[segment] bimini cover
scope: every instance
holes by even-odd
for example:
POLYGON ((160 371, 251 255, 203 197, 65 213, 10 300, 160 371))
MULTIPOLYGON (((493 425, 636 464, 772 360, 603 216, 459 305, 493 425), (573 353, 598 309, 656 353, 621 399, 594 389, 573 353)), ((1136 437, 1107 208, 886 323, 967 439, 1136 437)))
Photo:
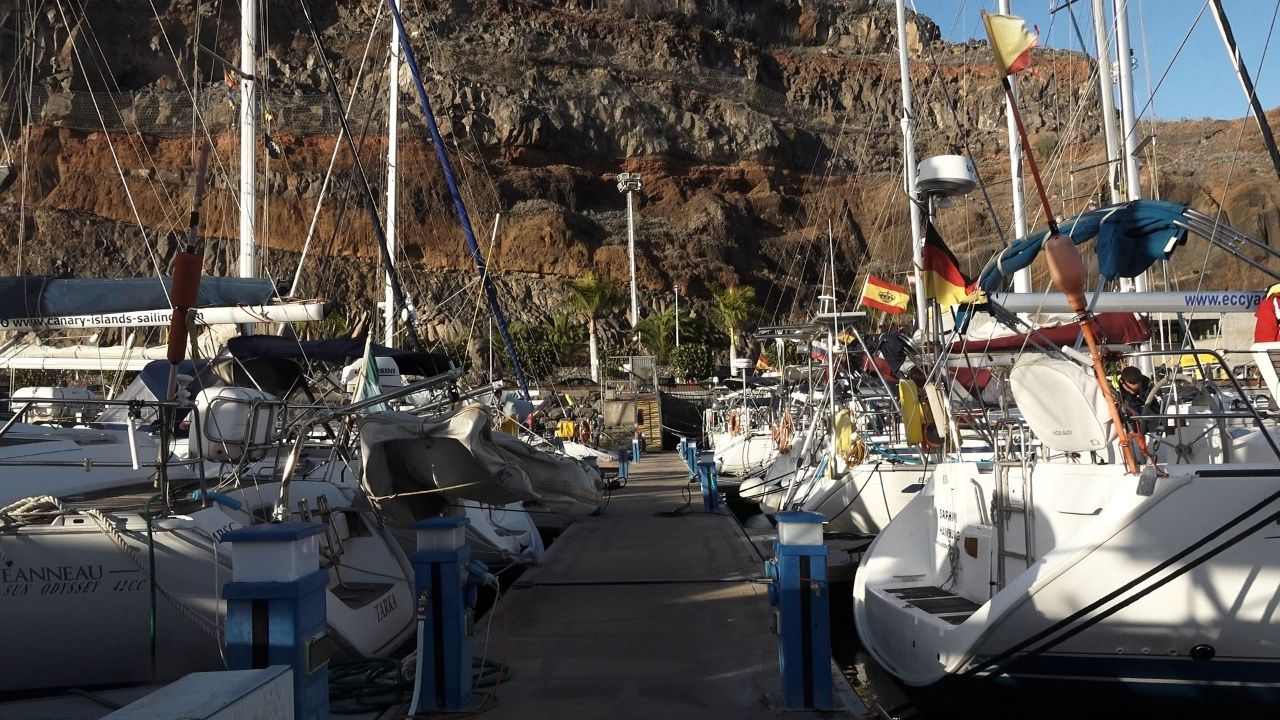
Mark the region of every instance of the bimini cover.
MULTIPOLYGON (((1136 277, 1158 260, 1169 258, 1176 247, 1185 243, 1187 230, 1177 224, 1186 210, 1186 206, 1153 200, 1137 200, 1126 203, 1107 206, 1080 214, 1061 223, 1059 229, 1078 245, 1096 237, 1095 248, 1100 274, 1108 279, 1136 277)), ((979 277, 979 288, 986 292, 995 292, 1017 271, 1030 265, 1038 254, 1048 233, 1046 228, 1014 242, 988 264, 979 277)))
POLYGON ((489 413, 481 406, 466 406, 441 419, 426 419, 407 413, 376 413, 365 417, 359 424, 365 488, 385 511, 391 524, 402 525, 437 515, 445 501, 463 499, 498 505, 539 499, 523 467, 495 442, 489 413))
POLYGON ((599 475, 574 458, 544 452, 507 433, 496 432, 493 437, 498 446, 524 469, 531 485, 543 505, 551 512, 570 517, 588 517, 599 508, 603 500, 601 489, 598 484, 599 475))
POLYGON ((1040 355, 1023 355, 1010 372, 1010 388, 1017 407, 1034 434, 1046 446, 1059 452, 1087 452, 1104 450, 1112 436, 1111 422, 1104 397, 1093 375, 1072 361, 1040 355))

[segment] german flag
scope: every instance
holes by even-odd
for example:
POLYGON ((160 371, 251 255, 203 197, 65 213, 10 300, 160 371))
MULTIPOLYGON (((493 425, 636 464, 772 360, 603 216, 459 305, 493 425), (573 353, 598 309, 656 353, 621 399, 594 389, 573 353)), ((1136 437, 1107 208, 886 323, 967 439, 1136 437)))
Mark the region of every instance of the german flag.
POLYGON ((869 274, 864 284, 860 304, 892 314, 898 314, 903 312, 907 309, 910 297, 910 291, 906 288, 883 280, 869 274))
POLYGON ((926 223, 923 256, 922 279, 927 297, 936 301, 941 309, 946 309, 963 301, 975 291, 977 284, 961 271, 956 257, 945 244, 932 223, 926 223))

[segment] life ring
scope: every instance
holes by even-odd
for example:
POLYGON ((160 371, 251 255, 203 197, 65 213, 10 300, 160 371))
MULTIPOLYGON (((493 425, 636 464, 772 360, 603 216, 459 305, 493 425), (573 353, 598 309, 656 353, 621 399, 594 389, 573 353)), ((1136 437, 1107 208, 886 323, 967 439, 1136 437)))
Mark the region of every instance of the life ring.
POLYGON ((741 431, 740 422, 739 411, 735 410, 728 413, 728 423, 729 433, 734 436, 739 435, 741 431))
POLYGON ((788 410, 782 416, 780 420, 774 428, 773 438, 777 447, 780 452, 786 452, 791 448, 790 439, 792 432, 792 418, 791 414, 788 410))

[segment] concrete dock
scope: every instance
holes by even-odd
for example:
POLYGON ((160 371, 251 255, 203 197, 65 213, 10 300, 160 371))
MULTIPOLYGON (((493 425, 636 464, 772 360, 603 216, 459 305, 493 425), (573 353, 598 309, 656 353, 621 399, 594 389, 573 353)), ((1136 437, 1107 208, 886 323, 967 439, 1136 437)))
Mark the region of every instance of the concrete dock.
MULTIPOLYGON (((475 654, 503 661, 513 674, 494 691, 478 690, 476 700, 485 700, 485 717, 495 720, 528 720, 576 718, 735 718, 776 718, 781 709, 777 646, 760 556, 731 514, 703 514, 699 487, 689 483, 682 460, 674 453, 647 456, 632 466, 629 484, 614 491, 604 514, 573 524, 550 548, 542 564, 525 573, 489 617, 479 620, 474 646, 475 654)), ((838 712, 787 712, 788 717, 856 717, 864 714, 860 704, 837 673, 837 695, 846 709, 838 712)))

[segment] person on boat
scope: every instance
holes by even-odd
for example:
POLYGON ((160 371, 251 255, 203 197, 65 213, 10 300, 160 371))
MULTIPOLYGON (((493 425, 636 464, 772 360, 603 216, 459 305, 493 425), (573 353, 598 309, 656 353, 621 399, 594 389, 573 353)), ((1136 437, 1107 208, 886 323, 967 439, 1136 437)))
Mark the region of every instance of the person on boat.
POLYGON ((1132 419, 1136 416, 1150 414, 1151 408, 1147 403, 1147 397, 1151 389, 1151 380, 1139 368, 1132 366, 1127 366, 1122 371, 1119 378, 1118 389, 1119 410, 1125 418, 1136 425, 1136 429, 1140 432, 1145 432, 1147 423, 1143 420, 1132 419))
POLYGON ((1256 318, 1254 336, 1254 342, 1274 342, 1280 340, 1280 284, 1274 284, 1268 290, 1266 296, 1260 304, 1255 313, 1256 318))

